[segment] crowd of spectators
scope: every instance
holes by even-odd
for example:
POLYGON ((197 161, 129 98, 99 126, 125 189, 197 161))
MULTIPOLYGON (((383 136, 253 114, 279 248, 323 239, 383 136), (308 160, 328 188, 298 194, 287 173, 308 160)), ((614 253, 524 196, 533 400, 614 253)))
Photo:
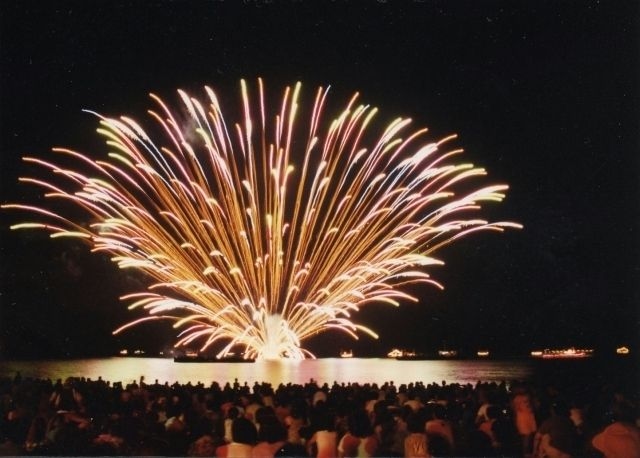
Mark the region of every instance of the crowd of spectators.
POLYGON ((568 391, 551 383, 511 382, 466 384, 417 382, 397 386, 391 381, 382 384, 356 383, 320 384, 312 380, 304 384, 279 384, 230 382, 205 384, 149 383, 143 379, 126 383, 76 378, 55 381, 16 376, 0 379, 0 455, 77 456, 199 456, 242 457, 304 456, 315 457, 421 457, 440 456, 629 457, 640 456, 640 435, 638 427, 637 393, 606 384, 568 391))

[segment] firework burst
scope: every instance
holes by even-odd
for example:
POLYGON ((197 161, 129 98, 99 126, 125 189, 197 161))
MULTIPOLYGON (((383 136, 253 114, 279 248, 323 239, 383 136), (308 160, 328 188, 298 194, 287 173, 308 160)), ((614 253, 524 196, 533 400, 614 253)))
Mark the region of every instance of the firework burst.
POLYGON ((435 141, 425 141, 426 129, 409 130, 410 119, 397 119, 373 136, 371 125, 377 109, 357 104, 357 93, 329 125, 322 122, 328 91, 319 87, 309 112, 298 121, 300 84, 285 90, 278 113, 269 117, 262 82, 258 81, 256 104, 251 102, 245 82, 241 82, 243 115, 237 124, 228 125, 215 92, 206 87, 206 104, 180 90, 181 109, 173 112, 158 96, 151 95, 159 108, 149 113, 161 130, 156 138, 130 117, 110 118, 99 115, 100 132, 110 149, 107 156, 98 160, 66 148, 52 149, 59 159, 49 160, 27 157, 23 160, 45 168, 50 179, 19 178, 43 189, 52 204, 42 207, 12 203, 2 207, 28 211, 36 220, 13 225, 12 229, 33 228, 48 230, 53 238, 70 237, 86 240, 94 251, 108 253, 120 268, 135 268, 154 279, 147 290, 124 296, 131 309, 144 309, 147 313, 116 331, 150 320, 171 319, 179 330, 176 346, 199 344, 201 351, 215 343, 223 356, 239 345, 249 358, 304 358, 312 355, 300 345, 311 335, 330 330, 341 330, 357 338, 359 331, 377 337, 373 331, 352 321, 352 315, 370 302, 394 304, 416 299, 403 291, 408 283, 428 283, 442 288, 426 271, 427 266, 443 263, 432 256, 439 249, 468 234, 479 231, 499 231, 520 225, 510 222, 490 222, 473 217, 485 202, 503 200, 506 184, 468 188, 473 178, 485 175, 484 169, 453 161, 462 150, 446 146, 455 136, 435 141), (89 213, 90 225, 74 222, 55 201, 67 201, 89 213))

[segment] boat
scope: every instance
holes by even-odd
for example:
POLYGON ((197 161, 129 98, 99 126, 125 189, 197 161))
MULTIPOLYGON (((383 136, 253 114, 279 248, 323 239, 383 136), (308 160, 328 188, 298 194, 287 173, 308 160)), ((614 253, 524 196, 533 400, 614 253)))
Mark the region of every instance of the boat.
POLYGON ((531 352, 530 355, 535 358, 552 359, 562 359, 583 358, 590 357, 594 354, 592 349, 576 349, 572 347, 571 348, 561 349, 552 349, 536 350, 531 352))
POLYGON ((619 355, 628 355, 630 352, 629 348, 625 346, 623 346, 616 349, 616 353, 619 355))
POLYGON ((123 349, 118 352, 117 356, 124 357, 146 357, 148 356, 144 350, 138 349, 131 351, 127 349, 123 349))
POLYGON ((404 351, 397 348, 393 348, 387 355, 387 357, 392 358, 398 358, 403 356, 405 352, 404 351))
POLYGON ((419 353, 412 350, 411 351, 394 348, 388 354, 387 352, 387 357, 391 358, 395 358, 397 360, 423 360, 428 358, 422 353, 419 353))
POLYGON ((490 356, 490 352, 487 350, 481 350, 477 351, 476 355, 481 358, 486 358, 490 356))
POLYGON ((352 358, 353 356, 353 351, 351 350, 345 350, 340 352, 340 357, 343 358, 352 358))
POLYGON ((255 362, 255 358, 246 358, 242 355, 229 355, 221 357, 211 356, 190 352, 183 354, 174 356, 174 362, 181 363, 251 363, 255 362))
POLYGON ((439 350, 438 352, 438 356, 442 358, 454 358, 458 356, 458 354, 457 350, 439 350))

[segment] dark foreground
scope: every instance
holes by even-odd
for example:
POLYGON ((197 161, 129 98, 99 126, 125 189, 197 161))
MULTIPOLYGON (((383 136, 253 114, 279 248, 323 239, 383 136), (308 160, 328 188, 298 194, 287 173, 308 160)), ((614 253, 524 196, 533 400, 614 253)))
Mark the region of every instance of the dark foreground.
POLYGON ((398 456, 606 456, 595 446, 622 447, 623 453, 640 453, 640 435, 636 426, 638 419, 638 392, 623 374, 599 374, 595 377, 577 374, 543 380, 468 384, 420 383, 396 386, 392 381, 381 384, 347 384, 319 385, 313 380, 305 384, 282 384, 276 387, 266 383, 250 385, 236 381, 222 385, 148 383, 143 379, 125 386, 100 379, 73 378, 55 381, 16 376, 0 380, 2 418, 0 422, 0 455, 87 456, 123 455, 144 456, 398 456), (604 442, 602 431, 622 433, 604 442))

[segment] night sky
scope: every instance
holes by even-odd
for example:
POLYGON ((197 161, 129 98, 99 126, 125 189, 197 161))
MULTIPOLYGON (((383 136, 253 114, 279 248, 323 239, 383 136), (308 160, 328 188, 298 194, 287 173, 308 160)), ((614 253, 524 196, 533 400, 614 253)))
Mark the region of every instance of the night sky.
MULTIPOLYGON (((376 341, 363 334, 357 343, 340 334, 326 334, 313 339, 307 346, 320 355, 336 356, 340 348, 354 348, 357 354, 384 354, 396 345, 427 351, 445 346, 473 351, 481 347, 508 353, 555 346, 586 346, 608 351, 622 345, 638 348, 640 291, 639 21, 638 2, 628 1, 346 1, 325 2, 215 1, 52 1, 8 0, 0 5, 1 147, 0 201, 39 203, 38 191, 16 181, 33 170, 19 159, 25 155, 46 157, 52 146, 65 146, 98 156, 107 152, 96 132, 96 118, 81 111, 88 108, 111 116, 126 114, 147 122, 146 109, 153 107, 149 91, 177 103, 175 89, 182 88, 199 97, 204 84, 214 87, 229 107, 239 103, 239 80, 262 77, 275 100, 285 86, 303 81, 303 99, 310 104, 317 85, 331 85, 330 100, 339 105, 355 92, 380 110, 379 119, 411 116, 415 127, 428 126, 434 139, 456 132, 467 159, 488 169, 488 182, 507 182, 511 187, 506 200, 485 212, 491 219, 520 221, 525 229, 502 234, 480 233, 438 253, 447 265, 429 271, 447 287, 444 291, 426 288, 414 291, 422 300, 396 309, 385 305, 368 305, 353 319, 377 330, 381 338, 376 341)), ((110 331, 136 316, 117 297, 144 288, 144 279, 130 271, 121 271, 105 257, 90 254, 87 247, 77 242, 50 240, 45 232, 11 231, 7 227, 23 218, 15 212, 1 211, 0 357, 105 355, 123 347, 164 348, 174 341, 173 331, 166 326, 149 324, 113 338, 110 331)))

